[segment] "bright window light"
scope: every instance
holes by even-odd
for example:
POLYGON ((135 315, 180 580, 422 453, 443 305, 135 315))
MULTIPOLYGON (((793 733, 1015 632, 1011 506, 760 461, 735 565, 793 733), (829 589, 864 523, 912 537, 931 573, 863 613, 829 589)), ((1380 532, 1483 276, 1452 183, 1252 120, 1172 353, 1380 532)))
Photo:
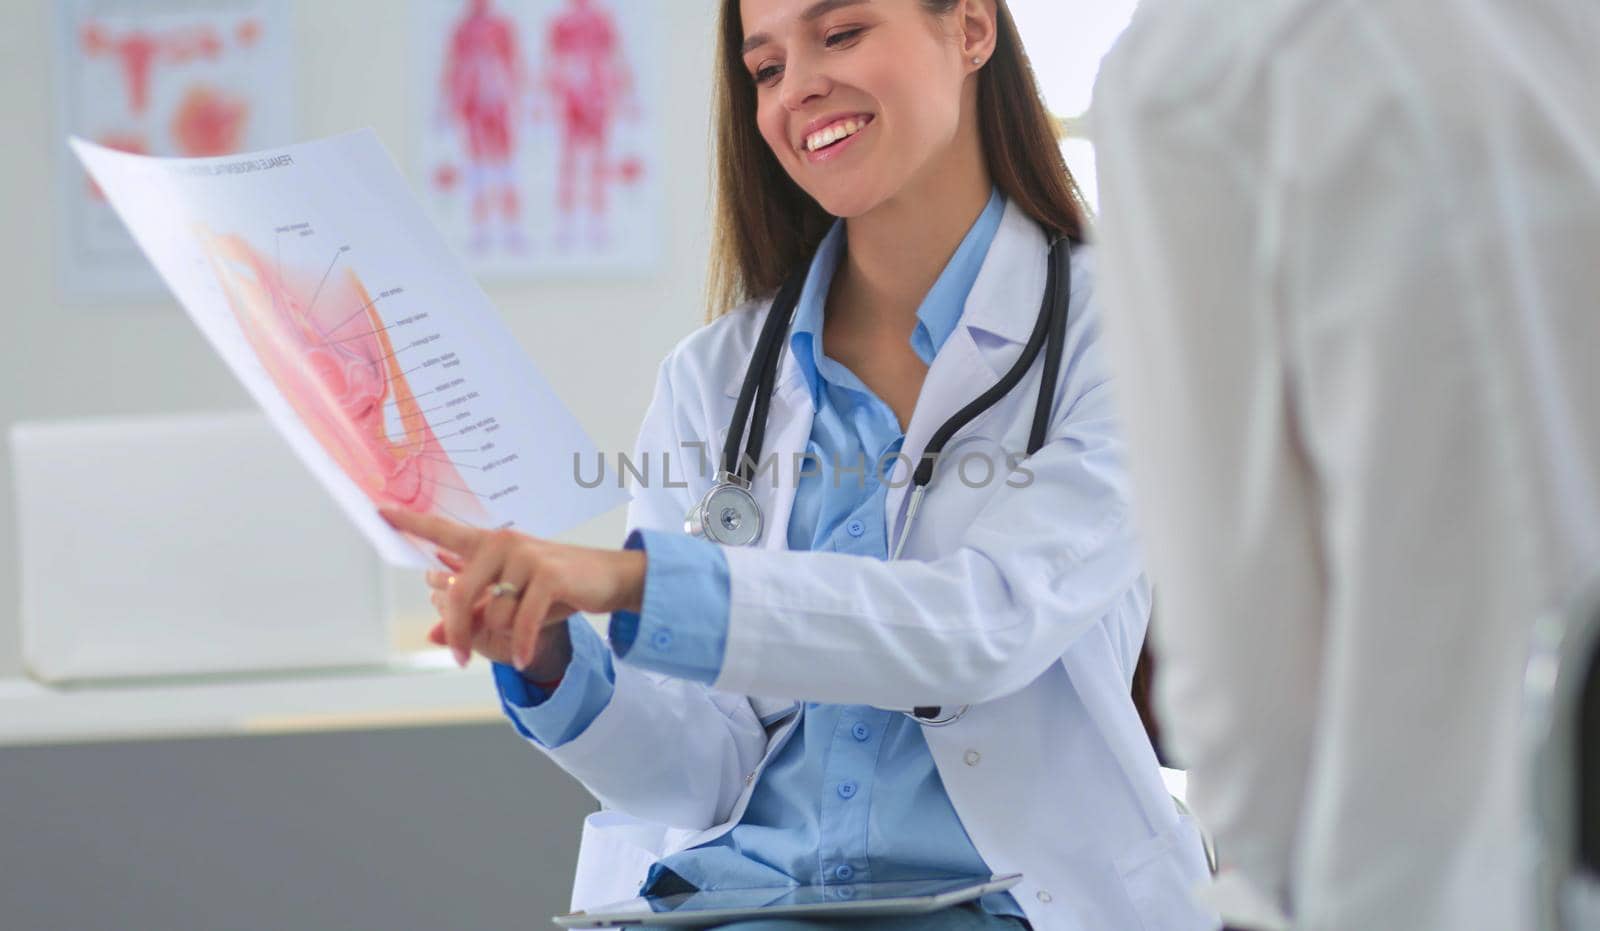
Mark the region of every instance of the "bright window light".
MULTIPOLYGON (((1137 0, 1009 0, 1009 7, 1015 19, 1048 107, 1055 115, 1069 120, 1081 116, 1088 109, 1100 62, 1130 21, 1137 0)), ((1093 147, 1083 138, 1067 138, 1062 145, 1065 159, 1093 207, 1098 205, 1093 147)))

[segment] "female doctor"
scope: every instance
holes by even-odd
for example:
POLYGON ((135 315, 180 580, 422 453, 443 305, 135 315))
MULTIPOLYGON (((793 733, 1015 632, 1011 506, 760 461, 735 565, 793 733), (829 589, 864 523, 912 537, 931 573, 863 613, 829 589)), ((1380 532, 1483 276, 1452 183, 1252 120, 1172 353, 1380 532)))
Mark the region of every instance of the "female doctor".
POLYGON ((717 78, 718 200, 712 295, 741 303, 683 341, 662 364, 638 452, 670 456, 674 480, 635 490, 624 549, 596 550, 463 526, 437 517, 384 511, 395 527, 433 542, 453 574, 429 573, 441 621, 433 636, 464 664, 473 650, 491 659, 505 711, 521 734, 585 784, 605 806, 585 824, 574 908, 650 893, 801 883, 848 887, 853 883, 1021 872, 1020 885, 934 916, 860 926, 932 929, 1185 929, 1211 926, 1187 895, 1207 875, 1199 837, 1167 795, 1128 689, 1149 612, 1104 361, 1080 205, 1004 0, 723 0, 717 78), (610 613, 608 643, 572 614, 610 613))

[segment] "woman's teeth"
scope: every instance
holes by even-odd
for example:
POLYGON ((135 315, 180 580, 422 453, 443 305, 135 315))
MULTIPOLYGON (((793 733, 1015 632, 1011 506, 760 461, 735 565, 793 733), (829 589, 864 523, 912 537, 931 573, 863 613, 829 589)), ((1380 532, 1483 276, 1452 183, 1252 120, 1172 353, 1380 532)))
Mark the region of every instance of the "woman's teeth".
POLYGON ((805 141, 805 147, 808 152, 812 152, 859 132, 867 124, 866 120, 852 118, 824 129, 807 137, 805 141))

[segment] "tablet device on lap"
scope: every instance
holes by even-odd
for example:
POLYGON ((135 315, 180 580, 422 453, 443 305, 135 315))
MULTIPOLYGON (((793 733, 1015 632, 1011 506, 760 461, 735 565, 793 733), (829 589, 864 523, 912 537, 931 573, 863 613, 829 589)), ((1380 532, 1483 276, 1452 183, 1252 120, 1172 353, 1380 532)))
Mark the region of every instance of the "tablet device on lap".
POLYGON ((753 919, 845 919, 928 913, 1008 889, 1021 880, 1021 873, 1000 876, 819 886, 772 887, 696 892, 667 896, 647 896, 556 917, 552 920, 563 928, 602 928, 659 926, 700 927, 753 919))

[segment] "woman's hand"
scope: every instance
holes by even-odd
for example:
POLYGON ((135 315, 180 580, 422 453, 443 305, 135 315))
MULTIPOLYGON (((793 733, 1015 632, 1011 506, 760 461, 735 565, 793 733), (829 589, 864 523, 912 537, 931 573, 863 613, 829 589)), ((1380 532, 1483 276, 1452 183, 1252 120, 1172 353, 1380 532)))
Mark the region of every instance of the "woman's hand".
POLYGON ((429 582, 435 589, 433 599, 441 614, 441 628, 429 637, 451 648, 459 664, 464 665, 474 649, 495 661, 509 664, 538 681, 560 678, 570 657, 570 644, 561 626, 575 610, 596 613, 641 609, 646 561, 644 552, 595 549, 554 543, 506 530, 482 530, 440 517, 381 507, 380 514, 392 526, 436 545, 442 561, 454 570, 453 585, 446 574, 430 573, 429 582))
MULTIPOLYGON (((566 623, 557 623, 542 627, 536 639, 533 663, 523 670, 528 677, 549 688, 563 677, 571 658, 571 643, 566 623)), ((511 635, 508 629, 491 629, 484 622, 483 610, 494 597, 487 593, 474 605, 472 650, 494 662, 513 666, 511 635)), ((429 599, 442 618, 446 610, 449 588, 454 585, 457 574, 466 568, 457 556, 436 549, 436 555, 450 571, 429 570, 424 576, 431 590, 429 599)), ((436 645, 447 646, 444 621, 441 619, 428 633, 427 639, 436 645)))

